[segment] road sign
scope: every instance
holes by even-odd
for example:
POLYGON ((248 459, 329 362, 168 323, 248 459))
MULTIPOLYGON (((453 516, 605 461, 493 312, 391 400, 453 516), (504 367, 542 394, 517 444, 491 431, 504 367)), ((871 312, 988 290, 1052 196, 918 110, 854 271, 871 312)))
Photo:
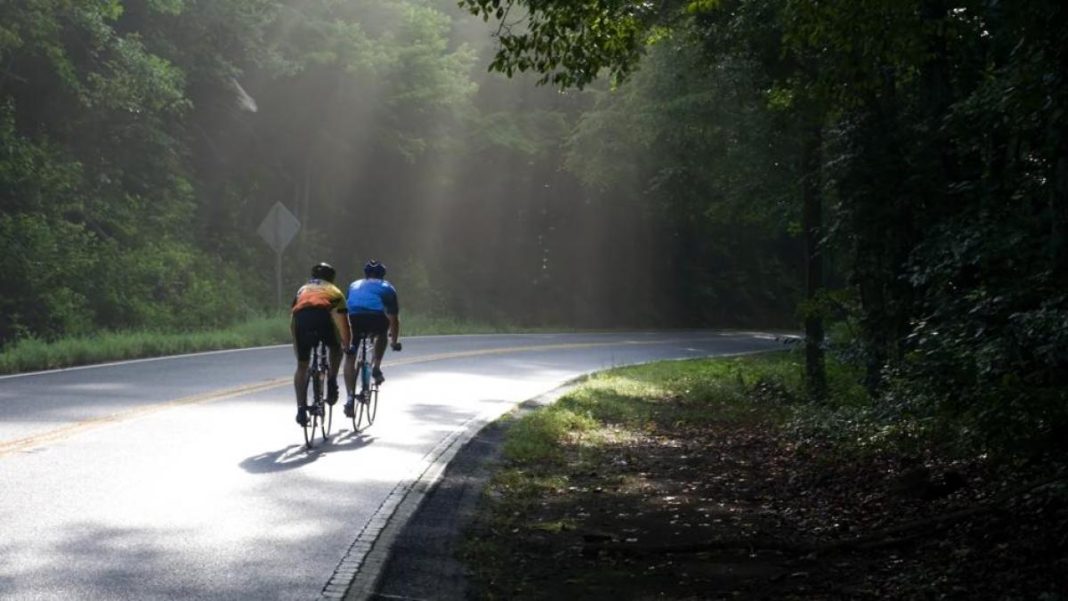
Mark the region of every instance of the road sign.
POLYGON ((299 230, 301 225, 298 219, 280 202, 276 202, 258 228, 258 233, 274 250, 276 254, 276 296, 278 305, 282 305, 282 256, 285 249, 299 230))
POLYGON ((258 234, 278 253, 282 253, 299 230, 301 225, 298 219, 280 202, 276 202, 270 210, 258 228, 258 234))

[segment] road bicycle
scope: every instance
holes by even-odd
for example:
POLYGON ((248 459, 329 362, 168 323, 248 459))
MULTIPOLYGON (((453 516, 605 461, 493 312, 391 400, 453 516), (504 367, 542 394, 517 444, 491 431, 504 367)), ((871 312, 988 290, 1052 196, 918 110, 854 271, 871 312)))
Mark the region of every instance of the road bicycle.
POLYGON ((324 443, 328 438, 332 424, 332 405, 325 402, 328 388, 329 367, 326 343, 320 340, 313 348, 308 370, 308 382, 309 390, 306 403, 308 419, 303 428, 305 441, 307 448, 313 448, 316 428, 320 430, 324 443))
MULTIPOLYGON (((373 350, 375 343, 375 336, 365 335, 361 337, 357 351, 355 366, 356 381, 359 391, 356 396, 352 419, 354 431, 359 431, 361 423, 365 423, 367 428, 374 423, 377 413, 379 389, 379 384, 372 378, 373 360, 373 350)), ((401 351, 401 344, 397 343, 391 347, 395 351, 401 351)))
POLYGON ((357 350, 355 369, 358 391, 352 419, 354 431, 359 431, 361 423, 366 422, 366 426, 372 425, 377 413, 377 409, 379 386, 372 377, 372 364, 374 337, 365 335, 361 337, 360 344, 357 350))

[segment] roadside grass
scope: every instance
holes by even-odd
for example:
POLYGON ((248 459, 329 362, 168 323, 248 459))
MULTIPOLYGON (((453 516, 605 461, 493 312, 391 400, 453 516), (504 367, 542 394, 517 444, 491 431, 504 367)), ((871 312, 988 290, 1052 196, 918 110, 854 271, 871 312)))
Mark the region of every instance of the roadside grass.
POLYGON ((580 443, 587 449, 667 425, 698 424, 713 420, 729 423, 758 420, 772 422, 803 449, 808 445, 817 447, 828 462, 839 456, 859 456, 891 450, 910 453, 922 440, 917 422, 904 419, 888 420, 874 409, 855 369, 833 360, 827 363, 829 395, 826 403, 815 404, 804 401, 803 359, 798 353, 788 351, 748 356, 660 362, 598 373, 551 405, 516 421, 505 444, 506 457, 518 463, 534 464, 559 460, 568 446, 580 443))
POLYGON ((591 448, 619 441, 620 437, 639 434, 662 424, 691 422, 711 419, 736 421, 777 412, 788 402, 800 384, 797 364, 789 353, 777 353, 772 355, 723 359, 663 362, 618 369, 596 374, 553 404, 525 416, 514 423, 504 447, 505 457, 518 464, 542 465, 559 459, 567 445, 578 443, 591 448), (763 400, 773 403, 753 404, 752 399, 754 390, 763 391, 763 400), (767 391, 773 391, 780 396, 773 398, 767 391))
POLYGON ((593 376, 549 406, 513 419, 502 450, 507 464, 493 479, 490 486, 491 496, 515 508, 503 509, 504 513, 541 501, 546 493, 559 492, 576 466, 567 464, 576 448, 580 463, 599 461, 598 453, 662 427, 711 421, 741 422, 751 420, 765 420, 770 415, 781 413, 780 398, 771 406, 754 404, 751 392, 760 386, 786 386, 785 381, 796 380, 797 364, 790 353, 774 353, 740 358, 665 362, 613 369, 593 376))
MULTIPOLYGON (((668 431, 678 432, 690 426, 713 421, 735 424, 781 421, 786 414, 785 399, 754 403, 752 393, 760 387, 793 393, 797 373, 796 357, 787 352, 755 356, 663 362, 617 369, 595 374, 552 404, 517 417, 511 417, 503 449, 503 461, 485 489, 478 520, 467 533, 459 555, 471 577, 475 598, 492 599, 567 598, 574 583, 546 582, 541 565, 540 554, 564 555, 565 549, 539 548, 540 540, 550 545, 564 544, 557 538, 577 529, 586 533, 591 526, 583 523, 592 507, 622 492, 639 490, 649 485, 645 473, 625 474, 627 462, 635 464, 632 452, 668 431)), ((608 567, 592 580, 604 578, 622 585, 625 578, 608 567)), ((592 588, 585 590, 593 598, 600 598, 592 588)))
MULTIPOLYGON (((288 313, 273 316, 262 316, 225 328, 179 332, 133 331, 115 331, 49 341, 31 338, 19 340, 4 347, 0 354, 0 374, 18 373, 113 361, 215 350, 251 347, 291 343, 288 313)), ((427 335, 527 332, 536 330, 498 326, 461 320, 457 318, 404 315, 401 322, 402 336, 427 335)))
POLYGON ((588 600, 730 598, 789 599, 834 598, 1062 598, 1048 591, 1064 592, 1062 543, 1068 532, 1062 486, 1035 491, 1034 483, 1050 477, 1040 466, 1007 475, 980 457, 963 458, 941 453, 914 420, 879 412, 857 384, 858 373, 833 361, 827 364, 831 397, 819 405, 802 401, 801 358, 793 351, 741 357, 700 359, 621 368, 593 376, 553 404, 509 419, 501 460, 483 491, 480 508, 459 546, 458 557, 468 575, 469 598, 514 600, 580 598, 588 600), (1006 490, 1032 491, 1014 498, 1012 512, 996 504, 1006 490), (983 596, 990 589, 1006 594, 983 596))

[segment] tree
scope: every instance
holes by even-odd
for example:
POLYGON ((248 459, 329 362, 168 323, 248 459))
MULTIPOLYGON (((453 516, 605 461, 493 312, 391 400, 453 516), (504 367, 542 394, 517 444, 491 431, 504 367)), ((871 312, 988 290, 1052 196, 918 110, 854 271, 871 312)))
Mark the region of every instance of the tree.
POLYGON ((818 54, 795 52, 786 56, 775 52, 792 48, 784 43, 779 3, 771 2, 740 3, 701 0, 657 3, 600 0, 531 2, 523 0, 461 0, 476 15, 499 20, 499 50, 490 68, 509 74, 532 70, 543 74, 541 81, 564 87, 585 87, 605 69, 616 82, 625 79, 637 66, 648 45, 663 37, 664 32, 690 23, 713 38, 720 34, 734 43, 728 46, 713 39, 709 41, 710 53, 736 53, 753 59, 778 83, 779 106, 790 111, 797 126, 798 162, 804 176, 800 180, 806 264, 806 372, 809 394, 815 400, 826 396, 822 317, 814 307, 823 287, 822 220, 821 134, 826 108, 811 81, 818 66, 818 54))

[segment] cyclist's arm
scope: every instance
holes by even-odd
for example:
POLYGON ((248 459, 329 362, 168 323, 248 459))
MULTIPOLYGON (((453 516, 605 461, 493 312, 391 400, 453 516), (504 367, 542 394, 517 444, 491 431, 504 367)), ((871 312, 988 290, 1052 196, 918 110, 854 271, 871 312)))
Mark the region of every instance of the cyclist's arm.
POLYGON ((347 316, 347 310, 343 307, 330 311, 340 336, 341 349, 348 349, 351 344, 351 333, 347 316))
POLYGON ((330 312, 335 324, 335 329, 339 335, 339 341, 343 350, 347 350, 351 344, 351 333, 347 316, 348 310, 346 299, 344 294, 336 286, 331 286, 331 292, 333 297, 330 312))
POLYGON ((389 336, 391 345, 396 345, 398 341, 399 331, 399 314, 391 314, 387 313, 387 317, 389 321, 389 336))
POLYGON ((399 301, 395 290, 392 286, 388 286, 382 298, 385 308, 385 312, 389 321, 389 335, 391 344, 395 346, 398 342, 399 330, 399 301))

